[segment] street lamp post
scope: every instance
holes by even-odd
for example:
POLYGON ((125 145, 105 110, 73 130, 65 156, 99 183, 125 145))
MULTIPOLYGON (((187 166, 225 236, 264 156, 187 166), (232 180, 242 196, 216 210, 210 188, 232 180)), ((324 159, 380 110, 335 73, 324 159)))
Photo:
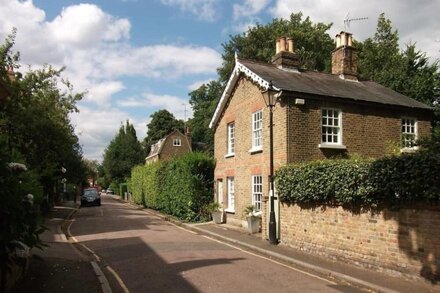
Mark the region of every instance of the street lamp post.
POLYGON ((269 240, 270 244, 278 244, 278 241, 276 233, 276 219, 275 215, 274 190, 274 169, 273 146, 273 107, 275 106, 277 97, 280 96, 278 92, 274 90, 272 83, 270 80, 267 90, 262 93, 266 105, 269 109, 269 113, 270 147, 270 172, 269 176, 270 180, 270 202, 269 225, 269 240))

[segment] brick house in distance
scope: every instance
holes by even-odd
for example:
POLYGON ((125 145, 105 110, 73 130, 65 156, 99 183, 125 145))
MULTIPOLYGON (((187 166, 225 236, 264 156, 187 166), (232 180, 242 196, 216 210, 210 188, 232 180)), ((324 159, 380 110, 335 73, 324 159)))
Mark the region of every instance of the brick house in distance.
POLYGON ((188 128, 186 131, 186 135, 182 134, 179 130, 175 130, 151 146, 150 154, 146 157, 146 165, 152 162, 161 161, 167 161, 177 156, 179 156, 192 151, 190 134, 188 128))
MULTIPOLYGON (((215 142, 214 153, 217 163, 215 171, 215 199, 225 207, 228 223, 243 226, 247 225, 243 215, 244 208, 252 204, 262 217, 262 237, 267 239, 269 179, 269 111, 264 102, 262 92, 268 89, 270 81, 279 94, 274 111, 274 162, 275 170, 285 164, 358 154, 364 157, 375 158, 385 156, 390 150, 390 145, 402 144, 402 151, 415 149, 413 143, 417 138, 429 136, 431 132, 432 109, 426 105, 371 81, 359 80, 357 72, 357 51, 352 45, 352 37, 350 33, 342 32, 336 36, 336 47, 332 53, 332 67, 331 74, 312 71, 302 71, 298 68, 299 58, 295 53, 292 39, 283 37, 277 39, 275 56, 270 64, 236 58, 236 64, 210 123, 215 132, 215 142)), ((282 242, 287 233, 283 226, 283 219, 289 215, 279 215, 280 203, 276 202, 277 225, 281 222, 281 228, 277 227, 278 236, 282 242)))

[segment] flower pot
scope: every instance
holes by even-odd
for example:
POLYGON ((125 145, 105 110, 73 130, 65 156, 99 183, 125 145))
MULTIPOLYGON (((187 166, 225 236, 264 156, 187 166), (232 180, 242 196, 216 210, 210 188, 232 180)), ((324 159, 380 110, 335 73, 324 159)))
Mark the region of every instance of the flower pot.
POLYGON ((212 212, 212 217, 215 224, 220 224, 224 223, 225 218, 224 216, 224 212, 220 211, 214 211, 216 212, 212 212))
POLYGON ((247 217, 248 228, 248 232, 252 234, 255 233, 259 232, 260 228, 260 226, 261 218, 259 217, 253 216, 249 216, 251 217, 247 217))

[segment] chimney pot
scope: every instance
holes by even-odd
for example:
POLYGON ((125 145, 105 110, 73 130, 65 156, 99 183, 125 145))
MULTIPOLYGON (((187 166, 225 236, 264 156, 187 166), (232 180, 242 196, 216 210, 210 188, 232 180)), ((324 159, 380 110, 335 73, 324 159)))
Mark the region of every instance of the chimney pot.
POLYGON ((276 54, 278 54, 280 50, 280 38, 277 38, 276 41, 276 54))
POLYGON ((336 36, 336 48, 339 48, 341 45, 341 37, 338 33, 336 36))
POLYGON ((281 69, 288 71, 298 72, 299 62, 299 57, 295 54, 294 49, 294 42, 292 38, 280 37, 276 39, 276 54, 272 58, 272 64, 281 69))
POLYGON ((292 53, 294 53, 294 43, 293 38, 287 38, 288 47, 288 51, 292 53))
POLYGON ((281 37, 280 40, 280 52, 285 51, 286 51, 286 39, 285 37, 281 37))

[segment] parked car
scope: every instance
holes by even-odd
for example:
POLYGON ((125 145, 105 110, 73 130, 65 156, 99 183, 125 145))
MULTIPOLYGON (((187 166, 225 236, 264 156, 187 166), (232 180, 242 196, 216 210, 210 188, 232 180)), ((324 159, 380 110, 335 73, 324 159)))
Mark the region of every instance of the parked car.
POLYGON ((107 194, 114 194, 114 190, 110 188, 109 187, 106 191, 107 194))
POLYGON ((108 192, 105 190, 107 189, 102 189, 101 192, 101 194, 104 193, 108 192))
POLYGON ((100 206, 101 204, 101 198, 96 188, 87 188, 83 190, 83 193, 81 197, 81 206, 84 206, 88 204, 94 204, 100 206))

